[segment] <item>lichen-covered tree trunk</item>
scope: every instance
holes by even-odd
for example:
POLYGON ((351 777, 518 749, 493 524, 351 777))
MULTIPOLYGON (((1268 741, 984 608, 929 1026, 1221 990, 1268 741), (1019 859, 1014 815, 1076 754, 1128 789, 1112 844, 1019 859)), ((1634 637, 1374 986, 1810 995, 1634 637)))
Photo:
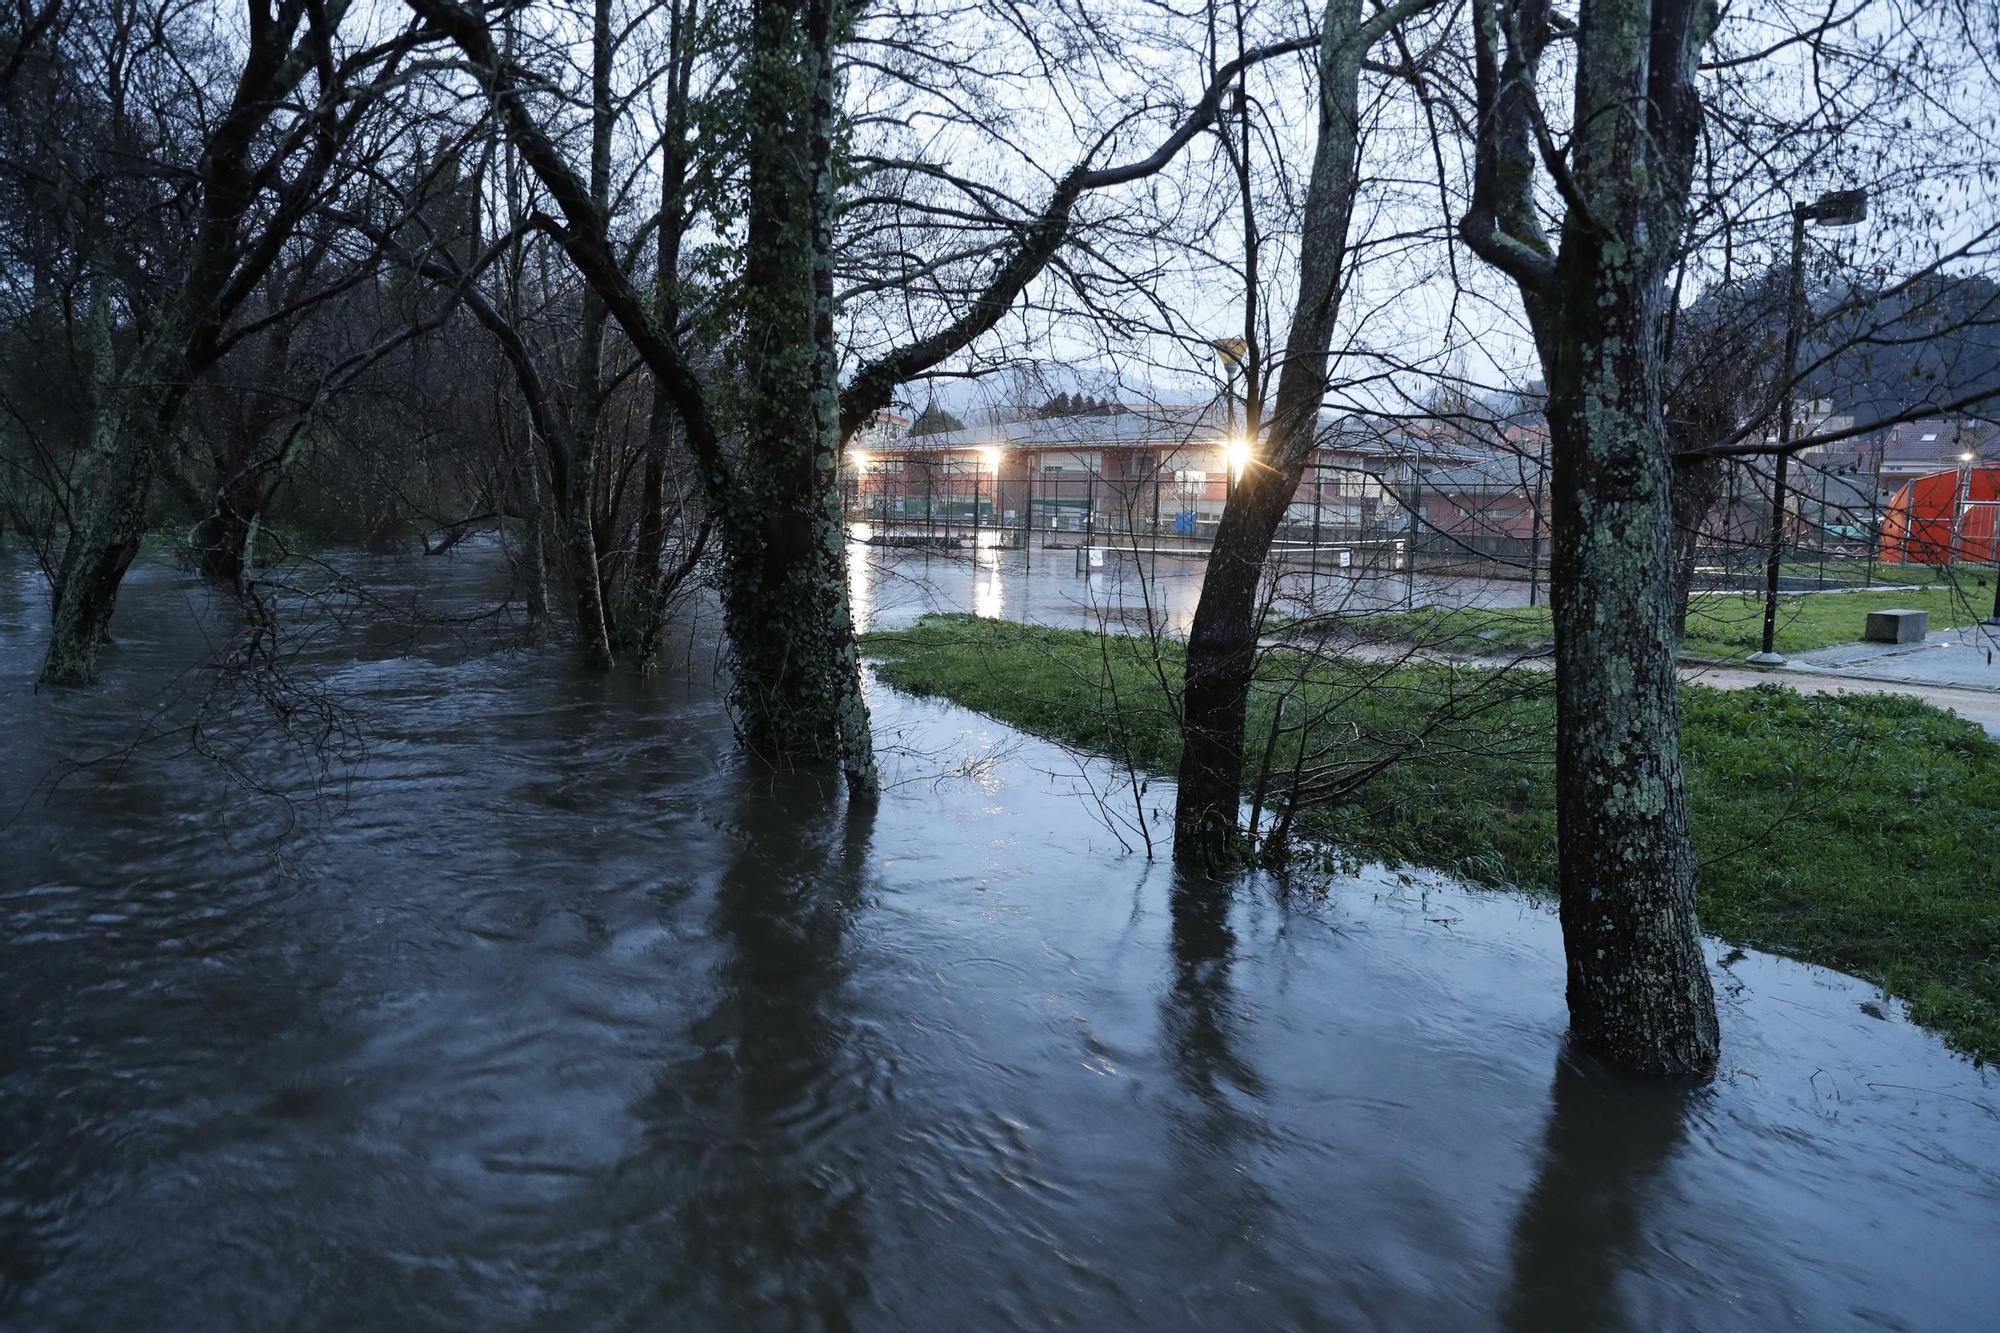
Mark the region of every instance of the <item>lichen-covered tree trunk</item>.
POLYGON ((128 422, 123 429, 111 424, 112 440, 94 440, 80 519, 65 549, 53 593, 50 637, 41 678, 45 684, 82 685, 94 680, 98 650, 105 643, 122 578, 140 549, 154 460, 151 447, 122 437, 134 427, 128 422))
POLYGON ((1662 1076, 1712 1071, 1719 1046, 1717 1018, 1695 911, 1696 874, 1681 769, 1676 673, 1673 458, 1661 411, 1662 320, 1676 243, 1682 233, 1702 113, 1695 77, 1718 12, 1712 0, 1586 0, 1568 33, 1575 73, 1574 132, 1565 150, 1535 143, 1547 123, 1534 104, 1540 57, 1560 31, 1545 0, 1473 0, 1475 74, 1480 115, 1473 197, 1460 232, 1470 245, 1519 284, 1546 378, 1552 453, 1552 605, 1555 619, 1559 882, 1572 1039, 1627 1069, 1662 1076), (1558 172, 1564 207, 1559 247, 1549 245, 1532 186, 1538 168, 1558 172))
POLYGON ((1651 333, 1657 295, 1602 245, 1577 235, 1565 247, 1563 262, 1580 290, 1597 290, 1609 299, 1568 302, 1545 342, 1553 466, 1552 604, 1555 629, 1560 913, 1565 939, 1572 1038, 1646 1072, 1685 1073, 1711 1067, 1719 1044, 1714 1001, 1695 916, 1696 863, 1689 835, 1681 762, 1676 669, 1673 469, 1658 404, 1651 333))
POLYGON ((748 126, 749 195, 743 285, 745 335, 736 348, 746 442, 722 520, 727 560, 724 599, 738 728, 752 751, 774 763, 839 762, 855 792, 872 793, 877 783, 845 579, 845 535, 838 504, 838 396, 833 379, 831 242, 834 73, 831 0, 759 0, 752 8, 752 39, 743 85, 748 126))
POLYGON ((1572 187, 1576 194, 1555 263, 1554 300, 1529 303, 1549 388, 1553 491, 1552 601, 1556 636, 1559 878, 1572 1038, 1631 1069, 1671 1075, 1709 1071, 1720 1047, 1717 1018, 1696 916, 1696 876, 1682 776, 1675 659, 1672 458, 1661 410, 1662 323, 1675 239, 1681 234, 1701 113, 1693 75, 1715 15, 1703 0, 1608 0, 1586 11, 1579 42, 1572 187), (1652 121, 1636 123, 1616 110, 1643 96, 1652 121))
MULTIPOLYGON (((78 521, 59 569, 43 680, 78 685, 91 680, 123 575, 139 550, 150 487, 180 407, 193 382, 221 356, 223 325, 277 259, 356 122, 354 112, 324 123, 312 134, 274 136, 283 145, 306 146, 300 156, 252 162, 257 148, 270 146, 270 119, 308 78, 329 74, 328 44, 348 5, 284 5, 248 25, 235 85, 224 113, 207 128, 194 178, 200 202, 185 271, 110 392, 116 394, 116 430, 95 431, 78 521), (252 204, 266 190, 272 194, 272 210, 255 225, 244 225, 252 204)), ((338 103, 330 83, 313 94, 324 110, 338 103)))
POLYGON ((140 550, 151 486, 159 459, 159 435, 165 428, 159 395, 140 386, 158 385, 166 363, 156 348, 139 356, 122 379, 111 372, 108 347, 95 376, 89 441, 79 483, 78 518, 64 551, 52 595, 50 636, 41 679, 51 685, 84 685, 94 680, 98 651, 106 641, 122 578, 140 550))

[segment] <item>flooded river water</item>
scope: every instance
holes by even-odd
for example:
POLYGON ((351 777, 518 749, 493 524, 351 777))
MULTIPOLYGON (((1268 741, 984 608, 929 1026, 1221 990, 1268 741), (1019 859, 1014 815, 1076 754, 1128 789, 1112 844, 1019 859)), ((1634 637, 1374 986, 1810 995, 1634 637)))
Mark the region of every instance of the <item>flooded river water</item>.
POLYGON ((478 625, 409 635, 390 607, 477 612, 491 578, 474 559, 360 568, 384 607, 351 609, 295 667, 356 729, 347 760, 324 772, 272 723, 172 732, 213 679, 196 665, 224 622, 191 579, 150 565, 130 582, 100 688, 35 695, 44 616, 39 587, 16 565, 0 587, 3 855, 0 868, 0 1324, 10 1328, 1702 1329, 1991 1328, 2000 1317, 2000 1085, 1840 975, 1714 947, 1727 1048, 1721 1078, 1701 1091, 1629 1084, 1564 1055, 1559 938, 1552 915, 1525 900, 1366 871, 1313 894, 1265 881, 1198 885, 1119 847, 1062 754, 963 710, 871 691, 892 784, 875 812, 848 811, 810 778, 773 779, 736 755, 707 671, 587 678, 561 649, 500 649, 478 625))

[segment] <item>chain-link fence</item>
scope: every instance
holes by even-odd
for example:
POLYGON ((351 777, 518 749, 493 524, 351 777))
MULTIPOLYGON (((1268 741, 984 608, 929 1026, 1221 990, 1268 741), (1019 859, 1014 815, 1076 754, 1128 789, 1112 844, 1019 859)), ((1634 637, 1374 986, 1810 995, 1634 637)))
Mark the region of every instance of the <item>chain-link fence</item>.
MULTIPOLYGON (((1145 457, 1101 467, 995 453, 993 458, 970 455, 892 455, 850 472, 845 481, 846 512, 864 540, 891 546, 968 546, 1045 549, 1099 546, 1200 555, 1210 546, 1234 480, 1224 470, 1152 465, 1145 457)), ((1545 575, 1547 536, 1539 477, 1513 482, 1466 478, 1463 465, 1432 472, 1417 466, 1321 462, 1308 466, 1274 535, 1273 561, 1329 568, 1388 569, 1532 579, 1545 575)))

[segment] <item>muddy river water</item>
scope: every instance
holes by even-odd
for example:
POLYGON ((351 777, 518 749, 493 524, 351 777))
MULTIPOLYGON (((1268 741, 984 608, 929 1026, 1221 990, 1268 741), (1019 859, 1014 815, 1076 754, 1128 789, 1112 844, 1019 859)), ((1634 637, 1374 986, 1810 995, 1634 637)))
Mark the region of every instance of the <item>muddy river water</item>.
POLYGON ((201 666, 225 615, 184 575, 145 565, 127 588, 103 686, 82 694, 33 692, 45 616, 39 585, 17 564, 0 584, 0 1127, 0 1326, 11 1328, 1704 1329, 1995 1328, 2000 1316, 2000 1080, 1956 1057, 1852 979, 1713 945, 1727 1046, 1722 1076, 1700 1091, 1629 1084, 1565 1054, 1557 923, 1530 901, 1371 869, 1326 884, 1195 884, 1119 844, 1067 756, 971 713, 871 688, 891 785, 875 812, 849 811, 810 777, 773 778, 735 754, 709 671, 695 664, 649 682, 582 676, 561 649, 506 648, 482 621, 409 633, 403 611, 477 614, 491 574, 473 559, 361 569, 378 602, 349 604, 292 665, 290 731, 267 719, 183 725, 220 682, 201 666))

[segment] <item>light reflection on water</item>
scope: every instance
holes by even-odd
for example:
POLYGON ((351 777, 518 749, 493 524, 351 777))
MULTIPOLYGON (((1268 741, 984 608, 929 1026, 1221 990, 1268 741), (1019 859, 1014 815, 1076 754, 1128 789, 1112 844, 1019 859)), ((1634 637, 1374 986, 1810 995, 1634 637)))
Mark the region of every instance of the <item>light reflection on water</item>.
MULTIPOLYGON (((1112 543, 1096 565, 1073 548, 1002 548, 999 533, 983 529, 976 549, 969 528, 963 534, 964 548, 908 549, 869 545, 870 526, 856 523, 848 550, 850 592, 856 625, 864 631, 900 627, 929 612, 952 611, 1068 628, 1140 628, 1150 624, 1171 632, 1185 632, 1192 620, 1206 564, 1202 556, 1147 548, 1140 554, 1112 543)), ((1397 610, 1408 606, 1493 607, 1525 604, 1529 590, 1526 582, 1423 574, 1413 581, 1401 571, 1330 566, 1316 570, 1291 569, 1282 576, 1273 607, 1280 612, 1397 610)))
MULTIPOLYGON (((562 650, 506 650, 383 627, 319 669, 367 730, 366 760, 322 803, 286 745, 253 732, 245 761, 294 811, 167 743, 38 794, 7 829, 0 975, 0 1322, 12 1327, 1704 1328, 1989 1327, 2000 1291, 2000 1088, 1843 977, 1756 954, 1716 961, 1727 1043, 1723 1077, 1705 1091, 1632 1085, 1563 1055, 1560 948, 1553 918, 1521 899, 1369 871, 1289 904, 1271 881, 1215 887, 1122 852, 1055 752, 984 718, 871 686, 891 780, 878 812, 848 811, 812 774, 773 778, 737 757, 704 669, 649 682, 579 676, 562 650)), ((128 590, 102 690, 34 696, 41 611, 23 578, 0 596, 0 680, 11 725, 0 790, 12 812, 54 758, 119 742, 225 619, 187 579, 144 568, 128 590)), ((432 608, 474 607, 492 583, 471 559, 369 576, 427 589, 432 608)))

